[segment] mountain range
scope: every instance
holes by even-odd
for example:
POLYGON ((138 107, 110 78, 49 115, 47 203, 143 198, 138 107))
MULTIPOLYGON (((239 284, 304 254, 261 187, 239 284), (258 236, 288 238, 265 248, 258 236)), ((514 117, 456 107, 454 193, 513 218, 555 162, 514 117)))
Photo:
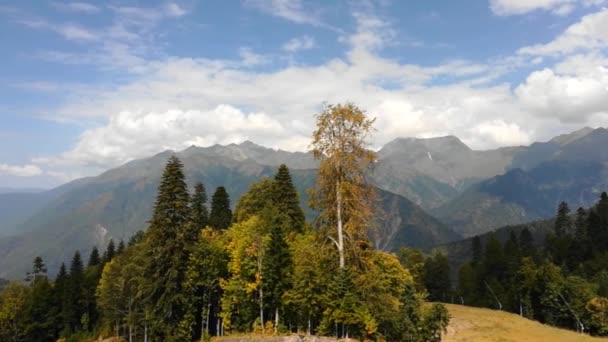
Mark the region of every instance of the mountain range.
MULTIPOLYGON (((604 148, 608 142, 608 130, 585 128, 579 131, 527 146, 509 147, 476 152, 454 136, 425 139, 402 138, 391 141, 379 150, 371 180, 379 189, 381 214, 377 215, 377 229, 370 237, 378 248, 394 252, 402 245, 420 248, 428 248, 492 230, 505 225, 521 223, 552 216, 558 202, 565 200, 573 207, 591 205, 606 187, 608 180, 608 152, 604 148)), ((166 151, 145 159, 135 160, 94 177, 79 179, 48 191, 0 193, 0 278, 17 278, 24 275, 36 254, 43 257, 52 273, 78 249, 86 254, 94 244, 103 248, 110 238, 126 240, 135 232, 146 228, 165 163, 171 155, 176 155, 182 160, 188 184, 192 186, 199 181, 205 183, 209 197, 217 186, 225 186, 234 205, 250 184, 264 177, 271 177, 282 162, 289 166, 308 218, 312 220, 316 214, 307 206, 306 190, 314 185, 317 164, 311 153, 291 152, 266 148, 247 141, 241 144, 217 145, 202 148, 194 146, 178 152, 166 151)))

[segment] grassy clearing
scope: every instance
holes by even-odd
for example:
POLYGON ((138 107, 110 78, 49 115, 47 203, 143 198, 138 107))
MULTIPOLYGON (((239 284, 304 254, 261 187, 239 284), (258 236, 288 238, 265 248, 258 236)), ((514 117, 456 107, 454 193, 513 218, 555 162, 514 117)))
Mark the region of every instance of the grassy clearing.
POLYGON ((518 315, 494 310, 462 306, 458 305, 446 304, 451 316, 448 332, 441 341, 454 342, 463 342, 467 341, 484 342, 514 342, 537 341, 566 342, 607 341, 608 339, 596 338, 570 331, 552 327, 534 321, 519 317, 518 315))

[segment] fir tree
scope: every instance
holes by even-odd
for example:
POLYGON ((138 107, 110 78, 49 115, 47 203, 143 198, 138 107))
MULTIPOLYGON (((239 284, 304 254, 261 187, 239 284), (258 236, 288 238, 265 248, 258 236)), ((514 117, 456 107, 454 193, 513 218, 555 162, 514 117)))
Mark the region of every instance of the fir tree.
POLYGON ((88 267, 99 265, 101 262, 100 256, 97 247, 93 247, 93 248, 89 257, 88 263, 88 267))
POLYGON ((223 230, 228 228, 232 222, 232 211, 230 208, 230 201, 229 196, 224 187, 220 185, 216 190, 212 197, 211 207, 211 211, 209 217, 209 224, 212 228, 223 230))
POLYGON ((59 313, 52 287, 46 275, 46 268, 40 257, 36 257, 32 271, 31 296, 26 311, 27 324, 25 330, 28 341, 55 341, 57 337, 56 327, 59 313))
POLYGON ((570 210, 566 202, 561 202, 559 205, 554 227, 555 234, 558 238, 562 237, 568 233, 571 227, 571 222, 569 214, 570 214, 570 210))
POLYGON ((285 164, 281 164, 274 178, 275 185, 274 196, 274 200, 279 212, 287 216, 290 219, 287 223, 289 229, 297 232, 301 232, 304 226, 305 221, 305 217, 300 205, 298 193, 293 184, 289 170, 285 164))
POLYGON ((116 255, 119 255, 123 253, 125 249, 125 245, 124 240, 121 240, 119 243, 118 247, 116 251, 116 255))
POLYGON ((33 268, 32 272, 28 272, 27 274, 26 281, 32 283, 30 284, 34 284, 39 278, 45 278, 46 280, 47 274, 47 269, 41 257, 39 256, 38 256, 34 258, 33 264, 33 268))
POLYGON ((192 212, 192 221, 197 230, 205 228, 208 224, 209 219, 209 215, 208 210, 206 205, 207 199, 206 189, 202 183, 197 183, 195 186, 195 190, 192 196, 190 205, 192 212))
POLYGON ((74 332, 80 330, 82 315, 85 313, 83 295, 84 297, 84 269, 82 260, 79 251, 76 251, 72 259, 70 266, 70 270, 66 287, 67 291, 65 300, 66 302, 64 308, 64 317, 66 320, 68 332, 74 332))
POLYGON ((114 257, 116 253, 114 240, 112 239, 110 239, 107 246, 106 250, 104 253, 103 258, 103 262, 106 263, 111 261, 114 257))
POLYGON ((536 257, 536 250, 535 246, 534 239, 529 229, 526 227, 520 232, 519 241, 520 245, 520 249, 522 256, 527 257, 536 257))
POLYGON ((284 237, 282 228, 275 224, 271 229, 270 235, 270 239, 265 248, 263 263, 263 274, 264 276, 263 285, 265 300, 275 316, 275 331, 279 322, 279 314, 282 304, 282 298, 285 293, 290 287, 292 262, 288 244, 284 237))
POLYGON ((189 196, 183 172, 183 166, 177 157, 171 157, 167 164, 162 177, 152 217, 146 238, 147 248, 147 263, 145 267, 145 274, 150 280, 142 287, 143 297, 148 299, 150 316, 154 331, 160 340, 180 340, 176 330, 183 317, 185 308, 183 288, 188 257, 188 252, 183 239, 183 231, 190 220, 189 196))
POLYGON ((479 236, 475 236, 472 241, 472 253, 473 257, 472 259, 473 265, 477 265, 480 261, 482 256, 482 247, 481 240, 479 236))

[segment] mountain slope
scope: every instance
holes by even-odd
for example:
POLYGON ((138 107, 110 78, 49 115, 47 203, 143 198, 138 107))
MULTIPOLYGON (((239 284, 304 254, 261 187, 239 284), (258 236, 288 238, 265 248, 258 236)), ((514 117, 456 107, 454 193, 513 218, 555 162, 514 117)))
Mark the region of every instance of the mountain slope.
POLYGON ((589 336, 572 331, 556 328, 533 321, 508 312, 450 304, 446 304, 450 317, 447 333, 442 336, 442 342, 462 342, 466 341, 485 342, 532 342, 541 341, 564 342, 583 342, 606 341, 602 338, 589 336))
MULTIPOLYGON (((0 277, 10 278, 21 277, 30 266, 32 260, 37 254, 44 258, 51 273, 57 269, 61 262, 69 259, 77 248, 86 254, 94 244, 103 248, 109 239, 127 239, 136 231, 145 229, 151 215, 159 181, 166 162, 173 152, 167 151, 150 158, 134 161, 90 179, 65 186, 71 189, 62 194, 19 226, 25 233, 0 240, 0 277)), ((175 154, 182 160, 187 183, 192 187, 198 181, 205 183, 209 197, 217 186, 225 186, 230 195, 233 206, 252 183, 264 177, 272 177, 277 170, 277 165, 262 165, 246 154, 253 149, 246 145, 243 153, 238 152, 238 146, 229 146, 228 155, 225 149, 216 146, 211 148, 190 148, 175 154)), ((422 247, 455 240, 461 237, 427 214, 420 208, 406 199, 388 192, 381 192, 382 202, 387 204, 386 216, 378 223, 379 235, 374 238, 377 245, 387 250, 395 250, 403 243, 411 246, 422 247)), ((292 169, 294 183, 301 196, 301 202, 310 220, 315 214, 308 208, 306 190, 314 185, 317 171, 292 169)), ((271 163, 273 157, 281 157, 273 150, 268 150, 268 156, 256 156, 258 160, 271 163)), ((308 155, 302 154, 290 159, 297 165, 306 166, 308 155)), ((259 152, 264 148, 253 148, 259 152)))
POLYGON ((466 236, 470 236, 488 231, 505 225, 523 223, 552 216, 561 200, 569 203, 572 208, 591 206, 608 187, 608 169, 605 164, 593 161, 586 161, 552 160, 540 164, 532 170, 526 171, 519 169, 512 170, 503 175, 482 182, 472 187, 454 199, 433 211, 434 215, 458 232, 466 236))

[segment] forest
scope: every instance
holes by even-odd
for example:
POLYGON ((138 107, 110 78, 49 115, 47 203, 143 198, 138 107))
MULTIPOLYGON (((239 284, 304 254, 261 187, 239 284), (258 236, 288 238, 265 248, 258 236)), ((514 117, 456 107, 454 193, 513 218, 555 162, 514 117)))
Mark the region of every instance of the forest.
POLYGON ((479 237, 473 238, 471 247, 473 259, 458 270, 458 285, 453 293, 456 303, 505 310, 551 325, 603 336, 608 335, 608 271, 608 195, 604 192, 595 206, 589 209, 579 208, 572 214, 567 203, 563 202, 559 204, 551 233, 546 236, 545 241, 535 241, 527 227, 518 234, 511 230, 509 239, 503 244, 492 236, 484 246, 479 237))
POLYGON ((368 238, 371 220, 377 213, 375 193, 365 177, 376 156, 365 144, 374 124, 361 110, 351 104, 327 106, 317 117, 317 129, 313 134, 311 148, 320 165, 316 186, 310 190, 311 206, 319 215, 313 222, 306 222, 288 167, 281 165, 274 176, 252 184, 232 209, 229 195, 221 185, 214 191, 209 204, 204 184, 187 184, 180 159, 172 157, 167 161, 147 230, 136 234, 126 243, 110 241, 102 254, 96 247, 84 256, 76 250, 71 261, 62 265, 56 277, 50 280, 43 259, 37 256, 25 280, 7 283, 0 293, 0 341, 84 341, 117 335, 128 341, 208 341, 214 336, 246 334, 260 336, 310 334, 380 341, 439 341, 449 322, 449 316, 444 305, 424 303, 429 292, 417 281, 417 273, 407 267, 408 260, 374 249, 368 238))

